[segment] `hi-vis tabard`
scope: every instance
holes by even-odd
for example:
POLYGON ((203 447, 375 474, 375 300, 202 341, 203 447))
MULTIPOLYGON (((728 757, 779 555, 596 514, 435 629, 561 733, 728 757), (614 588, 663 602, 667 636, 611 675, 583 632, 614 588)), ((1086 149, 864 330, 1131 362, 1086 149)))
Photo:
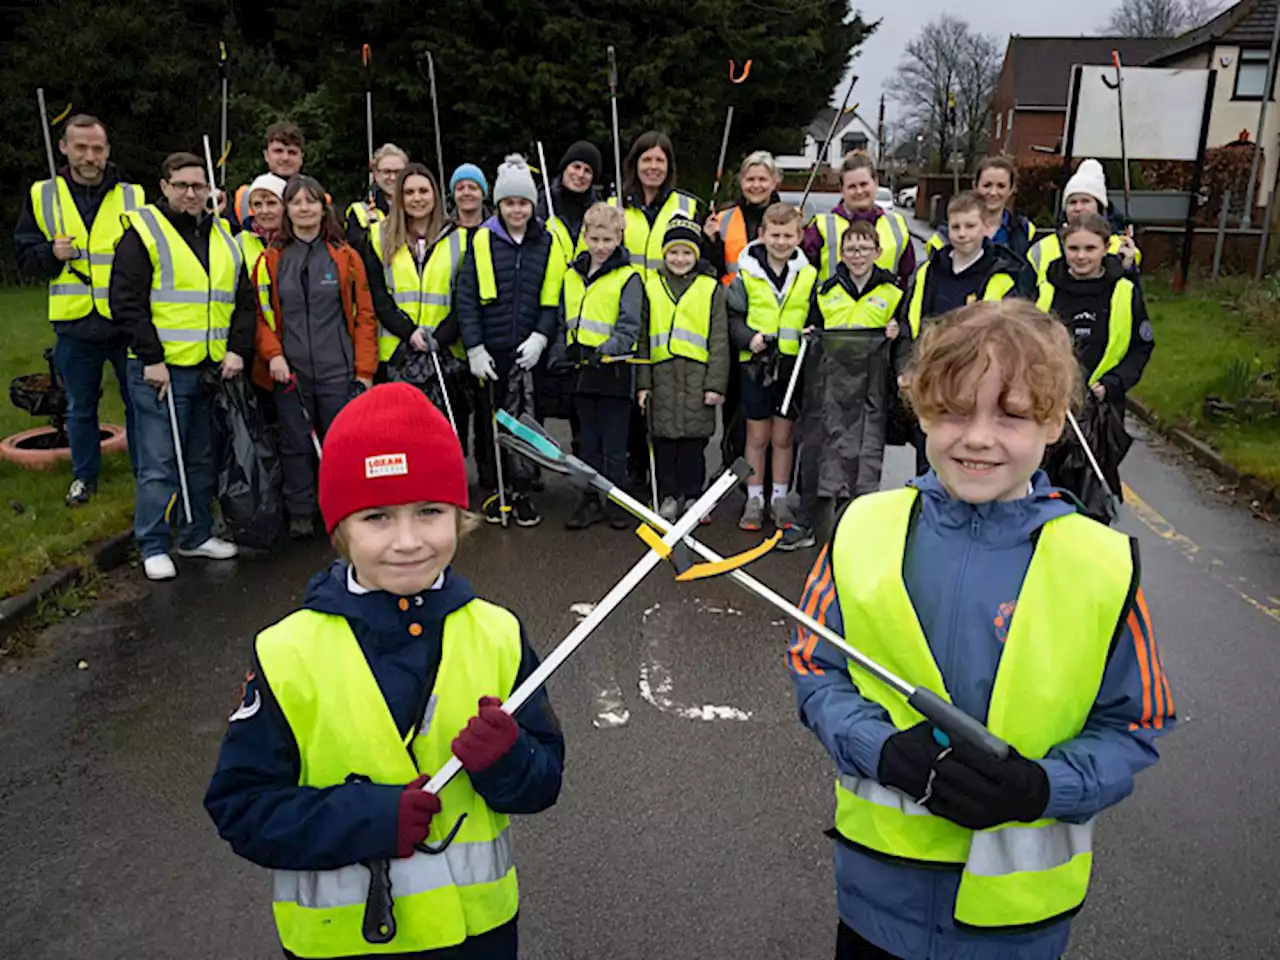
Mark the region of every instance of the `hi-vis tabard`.
POLYGON ((95 312, 110 320, 109 295, 110 274, 116 246, 124 231, 122 215, 145 204, 143 189, 136 184, 118 183, 103 195, 91 229, 86 227, 65 180, 60 176, 53 180, 43 180, 32 185, 30 195, 36 223, 46 238, 52 241, 59 237, 75 238, 77 257, 64 265, 61 273, 49 282, 48 318, 54 322, 77 320, 95 312))
MULTIPOLYGON (((384 248, 383 227, 375 225, 369 232, 372 248, 383 267, 384 279, 388 290, 397 306, 417 325, 433 331, 448 317, 452 307, 452 292, 458 268, 466 249, 467 239, 465 231, 455 228, 436 241, 421 272, 407 244, 401 245, 388 262, 384 248)), ((400 339, 379 324, 379 361, 388 361, 400 343, 400 339)), ((459 343, 452 348, 456 356, 465 356, 459 343)))
MULTIPOLYGON (((875 222, 882 253, 875 262, 877 266, 896 273, 910 241, 910 236, 905 219, 899 214, 890 212, 882 215, 875 222)), ((841 246, 844 235, 851 222, 833 211, 828 214, 817 216, 814 220, 823 243, 818 265, 820 282, 824 282, 832 276, 841 260, 841 246)))
MULTIPOLYGON (((571 267, 565 273, 563 283, 564 307, 567 328, 566 341, 569 345, 577 344, 589 348, 597 348, 606 343, 613 333, 618 319, 624 286, 640 272, 633 266, 625 265, 596 277, 589 284, 577 269, 571 267)), ((636 344, 632 344, 627 353, 634 352, 636 344)))
POLYGON ((903 295, 902 291, 894 284, 882 283, 857 298, 837 279, 823 285, 816 299, 817 305, 823 317, 823 325, 825 330, 884 328, 892 321, 903 295))
MULTIPOLYGON (((739 275, 747 292, 748 302, 746 321, 749 327, 767 337, 776 337, 779 353, 785 356, 796 356, 799 352, 801 337, 808 318, 812 291, 817 281, 817 270, 806 262, 781 298, 770 280, 749 271, 740 271, 739 275)), ((748 348, 739 353, 739 360, 746 363, 755 356, 748 348)))
POLYGON ((352 203, 348 208, 347 212, 348 220, 354 219, 361 229, 368 230, 371 225, 379 223, 386 218, 386 214, 373 203, 358 200, 352 203))
MULTIPOLYGON (((1103 376, 1122 362, 1130 347, 1132 333, 1134 288, 1133 282, 1126 278, 1120 278, 1113 289, 1108 318, 1108 338, 1106 350, 1098 365, 1089 375, 1088 381, 1090 385, 1098 383, 1103 376)), ((1040 286, 1036 307, 1047 313, 1052 313, 1056 289, 1047 281, 1040 286)), ((1062 318, 1064 322, 1069 322, 1071 318, 1062 318)))
POLYGON ((213 220, 208 239, 208 271, 162 212, 151 204, 122 215, 125 223, 136 231, 149 253, 152 265, 151 319, 164 350, 165 362, 177 366, 194 366, 206 360, 219 362, 225 357, 227 340, 243 258, 242 250, 228 231, 226 222, 219 217, 213 220))
MULTIPOLYGON (((492 254, 492 231, 486 227, 476 228, 472 242, 477 275, 479 299, 482 306, 495 302, 499 294, 492 254)), ((556 252, 556 241, 550 236, 547 241, 552 245, 540 293, 540 306, 553 308, 558 306, 562 284, 566 276, 567 264, 556 252)))
POLYGON ((720 232, 723 244, 725 271, 722 281, 727 287, 738 273, 738 262, 741 254, 751 240, 747 234, 745 213, 736 205, 726 210, 722 216, 720 232))
POLYGON ((571 235, 568 227, 559 216, 548 218, 545 225, 556 241, 558 250, 565 261, 570 263, 579 255, 588 250, 585 234, 585 228, 580 228, 576 242, 571 235))
POLYGON ((651 363, 659 363, 677 356, 705 364, 709 362, 709 337, 713 298, 716 291, 716 280, 704 274, 697 276, 678 299, 671 290, 666 277, 660 272, 654 272, 646 282, 646 293, 649 309, 649 347, 651 363))
MULTIPOLYGON (((1051 520, 1043 527, 1019 596, 991 693, 986 725, 1029 759, 1042 759, 1053 746, 1079 736, 1096 699, 1110 653, 1135 589, 1136 545, 1128 538, 1075 513, 1051 520)), ((983 928, 1017 928, 1058 918, 1077 910, 1085 898, 1092 865, 1092 822, 1078 825, 1045 819, 973 832, 932 814, 903 793, 870 780, 844 774, 837 781, 836 831, 847 841, 875 854, 962 870, 955 910, 956 923, 983 928)), ((922 686, 950 699, 902 579, 904 552, 918 491, 908 488, 859 497, 850 504, 834 535, 831 558, 834 582, 847 636, 856 637, 863 652, 914 686, 922 686)), ((862 696, 884 707, 895 727, 903 731, 925 720, 901 694, 850 664, 849 675, 862 696)))
MULTIPOLYGON (((624 208, 626 226, 623 243, 630 255, 632 264, 640 271, 642 278, 647 280, 649 273, 658 269, 664 260, 662 251, 666 230, 671 220, 676 217, 693 220, 695 216, 698 200, 691 195, 672 189, 651 226, 642 209, 629 206, 624 208)), ((618 205, 618 199, 614 196, 608 201, 614 205, 618 205)))
MULTIPOLYGON (((451 740, 467 725, 481 696, 508 698, 522 662, 519 622, 507 611, 476 598, 445 619, 442 655, 429 706, 418 730, 400 731, 346 619, 304 609, 291 615, 257 636, 256 654, 265 679, 293 732, 300 758, 299 786, 322 788, 344 783, 354 773, 378 783, 401 786, 424 774, 437 772, 451 756, 451 740)), ((455 840, 439 855, 421 853, 391 861, 391 882, 397 926, 395 938, 383 945, 366 942, 361 931, 371 871, 360 863, 326 871, 273 871, 274 915, 283 948, 302 959, 416 953, 449 947, 509 922, 517 912, 518 892, 508 817, 488 808, 463 771, 441 793, 442 812, 433 818, 428 842, 438 844, 463 813, 466 817, 455 840)))
MULTIPOLYGON (((1063 256, 1061 241, 1056 233, 1048 232, 1031 246, 1027 254, 1027 260, 1035 271, 1038 284, 1043 284, 1047 277, 1047 272, 1051 264, 1063 256)), ((1122 234, 1113 234, 1108 244, 1108 252, 1113 255, 1119 255, 1121 244, 1124 238, 1122 234)), ((1141 251, 1135 248, 1134 266, 1141 266, 1142 258, 1141 251)))
MULTIPOLYGON (((908 310, 908 318, 913 339, 919 338, 922 326, 924 301, 931 261, 926 261, 917 271, 914 278, 908 310)), ((1007 273, 996 273, 989 278, 980 299, 984 301, 999 301, 1005 299, 1015 288, 1015 279, 1007 273)))

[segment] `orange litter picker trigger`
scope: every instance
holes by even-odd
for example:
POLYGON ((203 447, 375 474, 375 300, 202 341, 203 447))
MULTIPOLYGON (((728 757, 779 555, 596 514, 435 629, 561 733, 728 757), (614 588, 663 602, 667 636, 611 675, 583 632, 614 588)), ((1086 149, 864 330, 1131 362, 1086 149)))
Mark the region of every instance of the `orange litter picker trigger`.
POLYGON ((740 84, 746 81, 749 76, 752 66, 753 60, 749 59, 745 61, 740 76, 735 76, 737 69, 736 60, 730 60, 729 75, 730 82, 734 84, 740 84))

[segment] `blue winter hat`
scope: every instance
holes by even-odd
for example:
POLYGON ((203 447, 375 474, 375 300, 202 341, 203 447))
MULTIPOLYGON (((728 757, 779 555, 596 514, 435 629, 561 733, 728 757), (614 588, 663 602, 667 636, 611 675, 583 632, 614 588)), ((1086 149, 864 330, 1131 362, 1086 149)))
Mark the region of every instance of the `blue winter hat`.
POLYGON ((449 188, 451 195, 457 184, 462 181, 472 181, 481 187, 483 197, 487 199, 489 194, 488 183, 480 167, 472 163, 463 163, 454 170, 449 182, 449 188))

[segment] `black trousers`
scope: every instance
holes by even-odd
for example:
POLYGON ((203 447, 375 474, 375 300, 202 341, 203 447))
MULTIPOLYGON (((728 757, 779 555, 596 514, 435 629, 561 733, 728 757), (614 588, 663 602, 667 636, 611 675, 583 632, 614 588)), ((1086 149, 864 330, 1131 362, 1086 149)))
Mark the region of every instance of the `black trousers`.
MULTIPOLYGON (((497 475, 494 457, 493 404, 502 410, 506 401, 507 383, 506 376, 500 373, 499 380, 482 382, 475 378, 468 378, 474 387, 471 397, 473 410, 474 452, 479 480, 482 489, 488 492, 497 491, 497 475)), ((501 453, 504 485, 507 493, 513 492, 527 494, 532 490, 534 472, 530 463, 502 448, 501 453)))
POLYGON ((317 510, 317 460, 310 434, 312 426, 322 442, 332 421, 352 395, 351 381, 313 383, 297 376, 297 389, 289 389, 277 384, 274 394, 278 417, 278 430, 283 478, 283 492, 286 511, 291 518, 304 519, 313 517, 317 510))
POLYGON ((882 950, 860 936, 841 920, 838 927, 836 951, 835 956, 837 960, 900 960, 893 955, 882 950))
MULTIPOLYGON (((616 485, 625 486, 627 482, 628 441, 631 434, 631 414, 636 405, 630 398, 578 393, 573 399, 579 422, 581 458, 616 485)), ((642 431, 641 444, 645 443, 642 431)))
POLYGON ((694 500, 703 493, 706 471, 705 451, 708 440, 700 438, 686 438, 676 439, 654 438, 654 448, 658 482, 659 496, 664 499, 670 497, 694 500))

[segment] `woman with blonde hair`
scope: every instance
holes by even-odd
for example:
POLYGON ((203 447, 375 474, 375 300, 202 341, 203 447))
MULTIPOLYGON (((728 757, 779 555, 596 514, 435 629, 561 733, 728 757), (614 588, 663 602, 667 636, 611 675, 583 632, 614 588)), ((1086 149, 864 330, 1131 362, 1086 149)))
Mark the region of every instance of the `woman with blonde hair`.
POLYGON ((772 154, 762 149, 751 153, 742 161, 738 176, 740 194, 736 201, 725 210, 711 213, 704 225, 706 259, 711 263, 723 283, 728 286, 737 270, 738 258, 747 244, 756 239, 766 208, 780 200, 778 190, 782 179, 781 172, 772 154))

